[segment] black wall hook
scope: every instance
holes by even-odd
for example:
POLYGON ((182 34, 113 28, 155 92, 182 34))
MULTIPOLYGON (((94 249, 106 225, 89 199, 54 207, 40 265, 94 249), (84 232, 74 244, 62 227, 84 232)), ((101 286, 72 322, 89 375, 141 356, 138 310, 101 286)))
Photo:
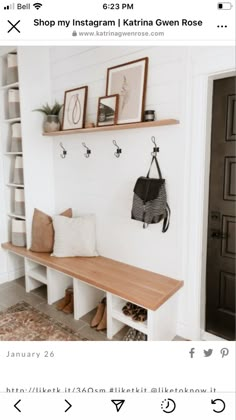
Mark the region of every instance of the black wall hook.
POLYGON ((91 154, 91 150, 87 147, 85 143, 84 142, 82 143, 83 147, 87 148, 86 149, 86 153, 83 155, 87 158, 89 158, 91 154))
POLYGON ((65 148, 64 149, 63 145, 61 141, 60 146, 63 150, 61 155, 60 153, 60 157, 63 159, 65 159, 67 154, 67 152, 65 148))
POLYGON ((156 157, 158 152, 159 152, 159 146, 158 148, 155 140, 155 136, 153 136, 152 135, 151 140, 154 144, 155 146, 153 149, 153 153, 152 151, 151 155, 156 157))
POLYGON ((118 146, 115 140, 113 140, 113 143, 117 149, 115 153, 113 154, 118 158, 119 158, 121 153, 122 153, 122 149, 118 146))

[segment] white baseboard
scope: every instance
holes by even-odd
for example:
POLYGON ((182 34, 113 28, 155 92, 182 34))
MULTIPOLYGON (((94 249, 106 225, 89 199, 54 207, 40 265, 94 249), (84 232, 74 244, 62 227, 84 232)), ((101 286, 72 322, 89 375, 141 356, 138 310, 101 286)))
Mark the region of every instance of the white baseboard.
POLYGON ((204 341, 219 341, 226 342, 228 341, 220 337, 214 335, 203 330, 201 330, 201 340, 204 341))
POLYGON ((180 323, 178 323, 177 326, 177 335, 188 340, 195 341, 218 341, 227 342, 227 340, 209 333, 201 329, 199 335, 197 334, 198 333, 194 334, 193 330, 190 326, 180 323))
POLYGON ((19 267, 19 268, 13 271, 9 272, 9 277, 8 275, 9 281, 12 281, 22 277, 25 275, 25 271, 24 266, 23 267, 19 267))
POLYGON ((1 274, 0 275, 0 284, 2 284, 8 281, 8 273, 6 272, 1 274))
POLYGON ((193 332, 192 328, 188 325, 181 323, 177 323, 177 328, 176 335, 177 335, 187 340, 196 341, 200 341, 200 337, 198 338, 196 338, 196 334, 193 334, 193 332))
POLYGON ((0 284, 2 284, 6 282, 10 282, 24 276, 25 274, 25 272, 24 267, 19 267, 18 269, 10 271, 9 273, 6 272, 1 274, 0 277, 0 284))

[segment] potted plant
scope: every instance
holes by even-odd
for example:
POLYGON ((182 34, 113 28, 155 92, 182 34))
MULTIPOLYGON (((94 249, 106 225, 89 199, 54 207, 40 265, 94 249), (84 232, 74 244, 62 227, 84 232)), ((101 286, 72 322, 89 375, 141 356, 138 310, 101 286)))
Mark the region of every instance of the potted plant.
POLYGON ((43 125, 44 132, 50 132, 59 131, 60 129, 61 124, 60 123, 59 114, 63 106, 56 101, 52 107, 47 103, 43 106, 40 108, 35 110, 35 111, 39 111, 45 115, 45 119, 43 125))

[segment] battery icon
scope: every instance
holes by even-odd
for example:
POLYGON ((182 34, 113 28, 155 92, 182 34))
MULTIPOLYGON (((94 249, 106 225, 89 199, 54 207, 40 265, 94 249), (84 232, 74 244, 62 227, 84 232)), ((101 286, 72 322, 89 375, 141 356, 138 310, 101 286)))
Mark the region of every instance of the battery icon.
POLYGON ((217 8, 220 10, 231 10, 233 6, 230 2, 222 2, 217 4, 217 8))

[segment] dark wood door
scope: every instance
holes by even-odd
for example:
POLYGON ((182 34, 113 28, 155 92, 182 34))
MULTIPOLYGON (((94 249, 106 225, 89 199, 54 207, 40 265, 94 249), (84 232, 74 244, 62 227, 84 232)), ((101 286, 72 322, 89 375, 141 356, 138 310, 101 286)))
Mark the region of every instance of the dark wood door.
POLYGON ((236 77, 232 77, 214 81, 212 119, 211 154, 210 179, 209 202, 208 225, 208 240, 206 278, 206 330, 211 333, 229 340, 235 340, 235 266, 236 246, 235 242, 236 202, 236 153, 235 149, 236 141, 236 102, 235 87, 236 77))

